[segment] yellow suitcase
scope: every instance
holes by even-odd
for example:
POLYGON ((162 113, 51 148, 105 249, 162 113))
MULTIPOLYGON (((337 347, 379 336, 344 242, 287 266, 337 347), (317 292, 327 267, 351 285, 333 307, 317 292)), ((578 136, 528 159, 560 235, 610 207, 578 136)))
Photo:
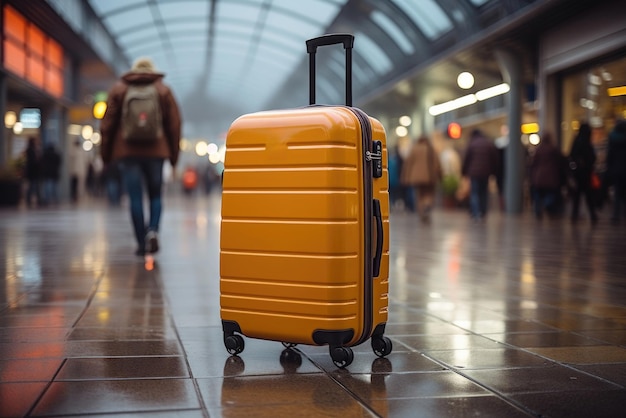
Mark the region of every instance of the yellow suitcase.
POLYGON ((352 347, 370 339, 374 353, 382 358, 392 351, 391 341, 383 335, 388 313, 389 229, 389 206, 386 138, 384 129, 380 122, 351 106, 351 54, 354 36, 335 33, 307 41, 310 65, 310 103, 315 102, 315 54, 318 46, 342 43, 346 51, 346 106, 326 106, 312 105, 302 108, 260 112, 244 115, 233 122, 227 135, 223 179, 220 248, 220 309, 226 349, 230 354, 240 354, 244 348, 243 336, 279 341, 289 347, 297 344, 328 345, 331 357, 338 367, 345 367, 353 361, 352 347))

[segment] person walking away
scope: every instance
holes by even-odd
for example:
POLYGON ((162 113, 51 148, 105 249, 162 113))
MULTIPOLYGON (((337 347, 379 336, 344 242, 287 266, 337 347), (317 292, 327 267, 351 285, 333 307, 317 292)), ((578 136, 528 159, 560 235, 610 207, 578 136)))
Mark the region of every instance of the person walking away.
POLYGON ((400 164, 399 157, 396 144, 396 146, 389 149, 388 158, 388 167, 389 185, 390 205, 392 210, 396 206, 396 202, 402 199, 400 188, 400 164))
POLYGON ((486 138, 478 128, 471 132, 468 146, 463 160, 462 169, 462 174, 470 179, 470 212, 473 219, 479 221, 484 219, 487 213, 488 207, 488 183, 491 176, 497 174, 499 167, 499 154, 497 149, 493 142, 486 138))
POLYGON ((146 57, 135 60, 130 71, 123 75, 112 87, 108 94, 107 109, 101 123, 102 144, 101 149, 102 160, 105 165, 118 161, 126 191, 129 197, 130 211, 137 247, 136 254, 140 256, 159 251, 158 235, 162 210, 163 165, 166 158, 174 168, 178 160, 181 131, 181 118, 178 106, 170 88, 162 81, 164 74, 157 71, 152 61, 146 57), (145 224, 143 202, 144 184, 147 191, 149 202, 149 219, 145 224))
POLYGON ((404 163, 401 175, 401 182, 414 187, 417 200, 417 211, 422 221, 426 223, 430 221, 430 216, 434 202, 435 189, 437 182, 441 180, 442 173, 440 159, 428 137, 424 136, 420 136, 414 143, 407 158, 404 163))
POLYGON ((569 165, 575 185, 572 192, 572 203, 571 222, 575 224, 578 220, 579 214, 580 199, 581 195, 585 195, 586 204, 592 224, 596 224, 598 220, 595 208, 594 195, 591 182, 591 179, 596 158, 595 152, 591 142, 591 129, 590 125, 586 123, 582 123, 577 134, 574 139, 572 147, 569 156, 569 165))
POLYGON ((561 200, 560 198, 561 188, 564 184, 566 179, 566 161, 563 155, 553 142, 551 133, 545 133, 536 149, 530 165, 530 183, 533 202, 534 212, 537 219, 541 219, 545 210, 550 217, 555 217, 559 212, 561 200))
POLYGON ((622 120, 617 122, 615 126, 609 135, 608 139, 607 162, 607 173, 608 181, 613 185, 614 193, 613 210, 611 220, 612 224, 618 224, 623 216, 623 204, 626 199, 626 120, 622 120))
POLYGON ((508 128, 505 124, 501 128, 501 136, 494 140, 494 144, 498 151, 499 159, 499 163, 498 170, 496 176, 496 181, 498 192, 499 207, 501 211, 505 211, 505 194, 504 187, 505 183, 504 178, 505 174, 506 152, 509 143, 508 128))
POLYGON ((25 177, 27 181, 26 200, 27 207, 31 207, 36 202, 41 205, 39 186, 41 170, 40 163, 41 165, 40 152, 36 137, 30 137, 25 152, 25 177))
POLYGON ((58 191, 58 184, 60 177, 60 169, 62 161, 62 157, 54 145, 50 143, 45 146, 41 161, 41 174, 43 185, 43 204, 59 204, 58 191))

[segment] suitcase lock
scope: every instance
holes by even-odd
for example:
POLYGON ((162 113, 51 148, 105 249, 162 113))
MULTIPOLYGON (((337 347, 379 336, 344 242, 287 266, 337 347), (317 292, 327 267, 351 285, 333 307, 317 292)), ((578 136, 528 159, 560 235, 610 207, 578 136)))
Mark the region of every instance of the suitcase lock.
POLYGON ((366 151, 365 155, 366 161, 373 161, 373 178, 381 178, 383 173, 382 156, 382 142, 378 140, 374 140, 376 141, 372 141, 374 151, 366 151))

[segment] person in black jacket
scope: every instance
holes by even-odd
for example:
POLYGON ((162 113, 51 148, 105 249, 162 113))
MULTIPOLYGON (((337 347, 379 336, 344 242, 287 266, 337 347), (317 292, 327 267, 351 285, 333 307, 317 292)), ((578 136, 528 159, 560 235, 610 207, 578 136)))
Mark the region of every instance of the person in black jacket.
POLYGON ((608 180, 613 184, 614 192, 613 213, 611 219, 612 223, 618 224, 623 214, 622 210, 623 208, 622 203, 626 198, 626 120, 620 120, 615 126, 609 135, 607 157, 607 172, 608 180))
POLYGON ((26 203, 29 207, 36 203, 40 204, 40 193, 39 189, 40 173, 40 152, 37 138, 31 136, 28 140, 28 144, 25 153, 25 179, 27 180, 26 203))
POLYGON ((471 186, 470 191, 470 209, 471 215, 474 220, 482 220, 486 215, 488 207, 488 183, 489 179, 492 175, 496 175, 499 169, 500 160, 497 148, 492 141, 486 138, 480 130, 476 129, 470 134, 470 139, 462 165, 462 174, 470 179, 471 186))
POLYGON ((543 215, 544 210, 552 217, 557 216, 560 203, 560 195, 561 187, 565 184, 566 176, 566 160, 557 146, 554 144, 551 133, 547 132, 543 136, 540 143, 537 147, 531 162, 530 169, 530 182, 532 194, 534 211, 537 219, 541 219, 543 215))
POLYGON ((43 154, 41 158, 41 177, 43 184, 43 198, 42 200, 44 204, 55 204, 59 203, 58 184, 60 177, 60 169, 62 161, 62 157, 53 144, 50 143, 45 146, 43 154))
POLYGON ((590 125, 586 123, 582 123, 574 140, 569 156, 569 164, 575 185, 572 192, 572 206, 571 219, 572 223, 577 223, 579 216, 580 195, 585 195, 586 204, 592 224, 597 224, 598 218, 595 210, 594 197, 591 182, 591 178, 596 158, 596 154, 591 142, 591 129, 590 125))

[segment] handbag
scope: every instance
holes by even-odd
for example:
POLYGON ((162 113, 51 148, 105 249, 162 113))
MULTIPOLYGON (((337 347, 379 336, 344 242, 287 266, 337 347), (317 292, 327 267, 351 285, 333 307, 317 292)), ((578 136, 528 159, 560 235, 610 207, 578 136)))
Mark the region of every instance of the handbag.
POLYGON ((595 190, 599 190, 601 187, 601 181, 600 177, 597 173, 593 172, 591 174, 591 178, 590 182, 591 188, 595 190))

